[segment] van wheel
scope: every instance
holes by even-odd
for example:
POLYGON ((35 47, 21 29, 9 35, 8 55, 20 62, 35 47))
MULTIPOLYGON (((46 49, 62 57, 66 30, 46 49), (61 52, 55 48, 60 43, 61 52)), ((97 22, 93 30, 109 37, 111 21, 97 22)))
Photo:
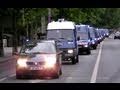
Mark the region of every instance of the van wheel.
POLYGON ((54 78, 56 78, 54 79, 59 78, 60 74, 60 70, 56 72, 54 78))
POLYGON ((72 59, 72 64, 76 64, 76 60, 74 56, 72 59))

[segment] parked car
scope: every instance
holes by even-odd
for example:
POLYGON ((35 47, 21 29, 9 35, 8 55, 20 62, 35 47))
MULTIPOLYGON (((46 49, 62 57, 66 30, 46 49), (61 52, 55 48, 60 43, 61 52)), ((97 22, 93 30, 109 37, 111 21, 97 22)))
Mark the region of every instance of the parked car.
POLYGON ((114 36, 114 39, 120 39, 120 32, 118 31, 117 31, 114 36))

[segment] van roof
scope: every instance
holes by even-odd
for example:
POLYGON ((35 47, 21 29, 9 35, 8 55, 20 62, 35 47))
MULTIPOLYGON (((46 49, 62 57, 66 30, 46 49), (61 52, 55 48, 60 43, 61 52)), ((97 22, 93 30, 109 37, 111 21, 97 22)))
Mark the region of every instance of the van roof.
POLYGON ((60 22, 59 21, 55 22, 54 21, 50 23, 49 23, 47 27, 47 30, 56 29, 75 29, 75 25, 74 22, 70 21, 66 21, 60 22))

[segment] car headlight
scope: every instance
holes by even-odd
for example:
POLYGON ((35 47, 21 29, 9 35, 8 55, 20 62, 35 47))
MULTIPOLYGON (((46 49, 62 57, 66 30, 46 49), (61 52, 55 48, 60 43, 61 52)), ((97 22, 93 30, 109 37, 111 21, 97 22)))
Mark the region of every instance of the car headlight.
POLYGON ((84 44, 84 47, 88 47, 87 43, 85 46, 84 44))
POLYGON ((20 67, 27 67, 27 63, 26 65, 27 59, 21 59, 21 58, 17 60, 17 65, 20 67))
POLYGON ((47 68, 54 67, 54 66, 56 63, 56 55, 49 55, 51 56, 46 56, 45 59, 45 67, 47 68))
POLYGON ((73 53, 73 50, 68 50, 68 53, 73 53))

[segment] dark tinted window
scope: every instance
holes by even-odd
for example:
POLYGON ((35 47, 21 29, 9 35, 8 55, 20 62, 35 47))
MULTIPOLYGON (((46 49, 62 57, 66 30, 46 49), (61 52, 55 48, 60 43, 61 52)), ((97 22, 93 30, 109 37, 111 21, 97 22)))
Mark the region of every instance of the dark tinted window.
POLYGON ((94 29, 90 27, 89 29, 90 35, 92 38, 95 38, 95 34, 94 29))
POLYGON ((73 30, 48 30, 47 35, 47 39, 57 39, 64 38, 62 39, 72 40, 74 36, 74 34, 73 30))
POLYGON ((88 39, 88 35, 87 28, 86 26, 82 26, 78 28, 77 29, 77 36, 79 36, 81 40, 85 40, 88 39))

